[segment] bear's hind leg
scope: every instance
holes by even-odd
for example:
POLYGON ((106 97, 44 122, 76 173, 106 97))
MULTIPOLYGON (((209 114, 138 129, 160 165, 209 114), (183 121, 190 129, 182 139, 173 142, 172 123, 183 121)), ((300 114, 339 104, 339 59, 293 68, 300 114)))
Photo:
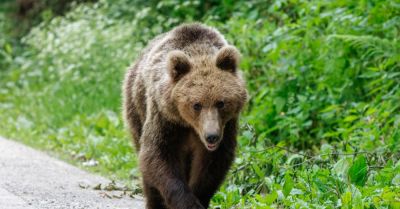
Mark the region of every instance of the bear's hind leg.
POLYGON ((126 124, 127 123, 137 151, 141 150, 140 149, 140 145, 139 140, 141 136, 142 132, 142 126, 143 126, 140 115, 140 111, 141 105, 138 101, 142 101, 143 93, 143 88, 137 88, 141 86, 139 81, 134 81, 138 79, 136 78, 137 64, 135 64, 128 72, 125 78, 123 86, 124 97, 123 102, 123 113, 126 124))
POLYGON ((133 139, 136 150, 137 151, 141 150, 140 149, 140 145, 139 141, 142 133, 142 123, 141 123, 139 114, 133 109, 135 107, 131 106, 130 108, 131 108, 130 112, 127 114, 129 114, 128 119, 129 120, 128 122, 131 135, 133 139))

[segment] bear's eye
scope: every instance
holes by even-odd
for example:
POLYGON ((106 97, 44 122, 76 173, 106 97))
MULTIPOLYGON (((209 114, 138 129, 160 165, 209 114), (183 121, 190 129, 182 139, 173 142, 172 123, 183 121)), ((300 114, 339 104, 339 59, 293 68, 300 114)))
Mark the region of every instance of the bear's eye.
POLYGON ((223 101, 219 101, 216 103, 216 107, 219 109, 223 108, 224 106, 224 102, 223 101))
POLYGON ((200 111, 202 109, 202 105, 200 103, 196 103, 193 105, 193 109, 197 111, 200 111))

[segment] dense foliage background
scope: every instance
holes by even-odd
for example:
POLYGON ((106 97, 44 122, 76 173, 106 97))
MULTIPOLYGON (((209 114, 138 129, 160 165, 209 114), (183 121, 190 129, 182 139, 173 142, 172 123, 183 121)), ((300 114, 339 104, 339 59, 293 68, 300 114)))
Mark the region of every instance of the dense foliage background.
POLYGON ((241 67, 245 73, 251 98, 241 120, 240 148, 234 165, 224 185, 213 199, 212 206, 222 208, 400 208, 400 2, 395 0, 340 0, 334 1, 316 0, 188 1, 170 0, 166 1, 116 0, 82 1, 52 0, 4 0, 0 5, 0 134, 48 151, 74 163, 119 180, 123 180, 132 187, 137 188, 139 173, 136 167, 136 158, 120 117, 121 97, 120 87, 124 72, 149 40, 183 22, 200 21, 219 29, 231 43, 239 48, 243 56, 241 67))

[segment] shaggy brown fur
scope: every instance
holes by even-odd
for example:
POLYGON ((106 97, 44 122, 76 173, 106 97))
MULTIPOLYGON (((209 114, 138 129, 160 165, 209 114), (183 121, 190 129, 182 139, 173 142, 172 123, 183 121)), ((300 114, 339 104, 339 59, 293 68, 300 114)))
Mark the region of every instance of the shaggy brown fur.
POLYGON ((239 56, 238 52, 234 47, 229 46, 221 34, 214 29, 200 24, 189 24, 180 26, 155 38, 144 51, 137 61, 127 72, 124 83, 124 116, 130 130, 139 154, 140 169, 143 175, 143 184, 147 209, 202 209, 207 208, 211 198, 222 182, 234 158, 236 143, 238 116, 247 99, 247 94, 241 74, 237 68, 239 56))

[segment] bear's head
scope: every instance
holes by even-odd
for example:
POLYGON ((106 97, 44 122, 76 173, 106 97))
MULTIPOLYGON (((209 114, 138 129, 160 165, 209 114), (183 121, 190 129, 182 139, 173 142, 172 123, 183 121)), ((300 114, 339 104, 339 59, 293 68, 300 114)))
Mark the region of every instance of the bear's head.
POLYGON ((179 113, 184 122, 194 129, 207 150, 212 151, 217 149, 223 137, 224 128, 227 122, 238 117, 239 114, 247 100, 247 93, 244 82, 238 69, 239 53, 233 46, 225 46, 218 51, 215 55, 189 57, 183 51, 173 51, 169 53, 167 61, 169 74, 174 86, 172 92, 172 98, 179 113))

